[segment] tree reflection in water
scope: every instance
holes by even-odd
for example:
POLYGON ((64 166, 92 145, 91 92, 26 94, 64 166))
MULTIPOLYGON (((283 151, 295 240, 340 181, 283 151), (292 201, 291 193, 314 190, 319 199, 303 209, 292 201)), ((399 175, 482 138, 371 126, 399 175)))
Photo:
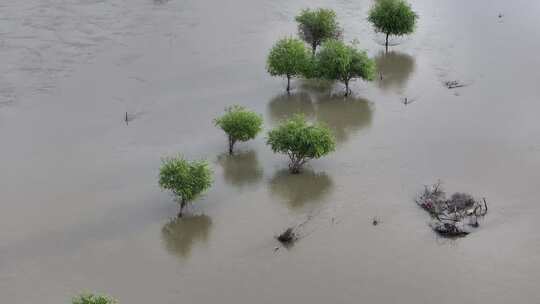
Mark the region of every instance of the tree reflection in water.
POLYGON ((253 149, 249 151, 236 152, 233 156, 226 152, 218 157, 217 162, 223 169, 224 180, 229 184, 237 187, 241 187, 253 185, 259 182, 263 176, 263 170, 258 161, 257 154, 253 149))
POLYGON ((164 225, 162 229, 162 238, 166 248, 169 253, 185 258, 190 256, 191 250, 194 244, 198 242, 205 242, 207 241, 212 222, 211 218, 205 215, 198 215, 189 217, 175 218, 164 225))
POLYGON ((270 181, 270 190, 272 194, 277 196, 283 200, 291 210, 301 210, 306 207, 308 202, 312 204, 320 203, 333 189, 333 183, 331 178, 325 173, 316 173, 305 168, 300 174, 292 174, 287 170, 278 171, 270 181))
POLYGON ((401 90, 405 87, 408 80, 415 70, 415 61, 413 57, 407 54, 391 51, 389 52, 380 52, 375 58, 378 74, 376 78, 377 83, 380 88, 385 91, 395 90, 397 91, 401 90), (382 73, 382 80, 380 76, 382 73))
MULTIPOLYGON (((277 123, 284 119, 290 118, 295 114, 303 114, 308 119, 317 120, 326 124, 334 131, 338 144, 347 141, 351 135, 371 125, 373 114, 373 107, 372 103, 365 99, 353 96, 345 97, 341 95, 332 95, 329 91, 320 89, 320 90, 301 91, 288 95, 279 95, 272 99, 268 106, 268 112, 273 123, 277 123)), ((302 88, 308 90, 311 86, 302 88)))

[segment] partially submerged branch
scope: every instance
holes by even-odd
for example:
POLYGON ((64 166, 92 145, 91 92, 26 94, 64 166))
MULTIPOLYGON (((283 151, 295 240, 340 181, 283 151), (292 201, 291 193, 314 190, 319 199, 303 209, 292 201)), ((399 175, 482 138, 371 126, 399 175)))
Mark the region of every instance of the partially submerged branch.
POLYGON ((467 86, 468 84, 455 80, 451 81, 448 81, 444 82, 444 85, 449 89, 451 89, 463 87, 467 86))
MULTIPOLYGON (((312 213, 308 215, 303 221, 293 226, 289 227, 275 238, 283 245, 283 246, 287 248, 292 246, 297 241, 302 238, 306 236, 305 234, 301 236, 300 232, 301 232, 303 227, 311 221, 314 217, 314 216, 320 212, 320 210, 314 214, 312 213)), ((333 217, 332 221, 335 219, 333 217)))

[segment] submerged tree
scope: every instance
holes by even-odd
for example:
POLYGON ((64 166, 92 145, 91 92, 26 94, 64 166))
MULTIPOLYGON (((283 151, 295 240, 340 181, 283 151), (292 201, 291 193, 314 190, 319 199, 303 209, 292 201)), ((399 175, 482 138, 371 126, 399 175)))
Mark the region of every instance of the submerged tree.
POLYGON ((119 302, 113 298, 109 296, 89 293, 84 293, 72 299, 72 304, 116 304, 119 302))
POLYGON ((294 174, 299 173, 303 165, 310 159, 316 159, 326 155, 335 150, 335 139, 329 128, 321 124, 309 124, 302 115, 295 115, 293 118, 284 122, 279 126, 268 133, 267 143, 271 148, 273 152, 283 153, 288 155, 290 159, 289 168, 290 172, 294 174))
POLYGON ((319 8, 315 10, 305 9, 295 18, 298 24, 298 31, 301 38, 312 46, 312 53, 314 56, 318 46, 328 39, 338 39, 341 37, 342 31, 336 19, 336 13, 330 9, 319 8))
POLYGON ((375 64, 373 60, 369 59, 366 52, 360 50, 354 45, 347 45, 341 41, 337 40, 328 40, 322 45, 322 49, 317 55, 317 69, 321 77, 331 80, 337 80, 343 82, 346 88, 345 96, 348 96, 350 92, 349 85, 350 81, 354 79, 359 78, 369 81, 374 80, 375 70, 375 64))
POLYGON ((413 33, 418 16, 412 9, 410 5, 404 0, 378 0, 369 11, 368 21, 372 23, 376 31, 386 34, 386 50, 388 50, 388 40, 390 35, 402 36, 404 35, 413 33))
POLYGON ((210 187, 212 183, 212 172, 207 162, 205 161, 189 161, 180 156, 167 158, 162 161, 162 165, 160 169, 159 184, 161 188, 172 192, 180 203, 181 204, 178 216, 182 217, 183 210, 187 203, 195 198, 210 187))
POLYGON ((287 79, 287 92, 290 93, 290 78, 302 75, 310 64, 310 60, 309 52, 306 48, 303 42, 295 38, 282 38, 272 48, 267 60, 267 71, 273 76, 285 76, 287 79))
POLYGON ((262 128, 263 118, 258 114, 248 110, 242 106, 234 105, 234 106, 226 108, 226 113, 214 121, 216 125, 224 131, 228 135, 229 149, 229 153, 233 155, 233 150, 234 144, 238 141, 247 141, 255 138, 262 128))

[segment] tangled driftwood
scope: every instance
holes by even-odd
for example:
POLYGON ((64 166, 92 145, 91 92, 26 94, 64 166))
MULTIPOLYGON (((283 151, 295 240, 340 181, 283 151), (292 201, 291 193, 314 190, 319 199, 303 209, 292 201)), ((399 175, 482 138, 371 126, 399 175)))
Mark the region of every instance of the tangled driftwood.
POLYGON ((478 219, 487 215, 488 207, 485 198, 481 201, 474 199, 471 195, 464 193, 454 193, 448 200, 439 182, 431 186, 425 186, 424 190, 417 198, 416 203, 430 214, 432 218, 431 226, 435 231, 441 235, 451 237, 465 236, 471 232, 472 228, 476 228, 479 226, 478 219))

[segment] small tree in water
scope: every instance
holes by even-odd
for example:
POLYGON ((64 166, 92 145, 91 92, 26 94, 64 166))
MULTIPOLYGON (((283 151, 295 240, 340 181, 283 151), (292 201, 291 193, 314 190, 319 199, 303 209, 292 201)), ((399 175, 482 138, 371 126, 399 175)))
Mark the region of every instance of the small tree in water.
POLYGON ((372 23, 376 31, 386 34, 386 50, 388 50, 388 40, 390 35, 402 36, 404 35, 413 33, 418 16, 407 2, 403 0, 378 0, 369 11, 368 21, 372 23))
POLYGON ((233 155, 233 150, 234 144, 238 141, 247 141, 255 138, 262 128, 263 118, 258 114, 248 110, 240 106, 236 105, 225 109, 226 113, 222 116, 216 119, 215 120, 215 124, 220 128, 228 135, 229 149, 229 153, 233 155))
POLYGON ((282 124, 268 133, 267 145, 270 145, 274 153, 278 152, 287 154, 290 158, 289 169, 293 174, 297 174, 305 163, 311 159, 316 159, 326 155, 335 150, 335 139, 330 129, 323 125, 319 124, 309 124, 302 115, 296 115, 291 119, 282 123, 282 124))
POLYGON ((304 9, 295 19, 298 24, 298 31, 301 38, 312 46, 312 53, 314 56, 318 46, 328 39, 341 39, 342 31, 336 19, 336 13, 330 9, 320 8, 316 10, 304 9))
POLYGON ((84 293, 72 299, 72 304, 119 304, 116 300, 111 297, 104 295, 95 294, 89 293, 84 293))
POLYGON ((374 80, 375 70, 375 64, 373 60, 369 59, 366 52, 359 50, 353 45, 345 45, 342 41, 334 40, 328 40, 323 45, 321 50, 317 55, 316 61, 317 63, 317 70, 321 77, 331 80, 337 80, 342 82, 345 84, 346 90, 345 96, 348 96, 350 92, 349 85, 350 81, 356 78, 360 78, 369 81, 374 80))
POLYGON ((283 38, 276 43, 271 50, 267 60, 267 71, 273 76, 285 76, 287 79, 287 92, 290 93, 290 78, 302 75, 310 63, 310 58, 309 53, 303 42, 298 39, 292 38, 283 38))
POLYGON ((212 183, 212 172, 207 162, 205 161, 190 161, 186 160, 181 156, 166 158, 162 161, 162 165, 160 169, 159 184, 161 188, 172 192, 180 203, 181 204, 178 216, 182 217, 183 210, 187 203, 209 188, 212 183))

